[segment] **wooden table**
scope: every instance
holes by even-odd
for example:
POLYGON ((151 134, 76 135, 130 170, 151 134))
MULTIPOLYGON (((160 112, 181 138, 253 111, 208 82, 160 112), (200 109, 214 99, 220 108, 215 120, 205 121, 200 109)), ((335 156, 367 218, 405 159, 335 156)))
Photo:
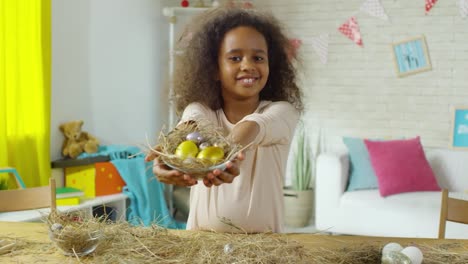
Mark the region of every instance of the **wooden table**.
MULTIPOLYGON (((320 247, 322 248, 337 249, 363 243, 377 243, 383 246, 390 242, 397 242, 404 246, 412 244, 422 244, 429 245, 446 244, 451 242, 460 244, 463 247, 468 248, 468 240, 456 240, 452 239, 448 240, 414 238, 391 238, 373 237, 351 236, 335 236, 312 234, 287 234, 287 237, 298 241, 307 248, 315 248, 320 247)), ((41 242, 49 242, 45 223, 9 222, 0 222, 0 240, 4 238, 18 238, 31 240, 41 242)), ((0 255, 0 263, 75 263, 77 259, 66 257, 54 249, 54 247, 44 247, 43 253, 10 257, 0 255)), ((174 231, 177 232, 190 232, 188 231, 174 231)))

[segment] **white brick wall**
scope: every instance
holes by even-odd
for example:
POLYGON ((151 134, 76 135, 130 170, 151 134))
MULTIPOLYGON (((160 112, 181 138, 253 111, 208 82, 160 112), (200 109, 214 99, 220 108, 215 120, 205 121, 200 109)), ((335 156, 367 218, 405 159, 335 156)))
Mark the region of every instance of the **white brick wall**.
POLYGON ((305 117, 312 133, 313 140, 318 141, 318 130, 322 130, 322 138, 326 143, 324 150, 337 147, 342 148, 341 136, 393 138, 420 136, 425 147, 448 147, 450 138, 451 114, 450 107, 454 105, 468 105, 467 69, 468 65, 468 19, 463 19, 459 13, 456 0, 438 1, 429 14, 425 15, 424 0, 381 0, 390 21, 381 20, 359 11, 359 7, 366 0, 256 0, 256 5, 271 11, 284 22, 293 37, 301 38, 305 42, 301 48, 304 67, 301 79, 307 97, 305 101, 307 109, 305 117), (396 75, 391 43, 421 35, 425 35, 433 70, 401 78, 396 75), (360 47, 336 30, 351 15, 356 15, 361 31, 364 47, 360 47), (310 42, 310 37, 329 32, 329 53, 327 65, 322 65, 310 42))

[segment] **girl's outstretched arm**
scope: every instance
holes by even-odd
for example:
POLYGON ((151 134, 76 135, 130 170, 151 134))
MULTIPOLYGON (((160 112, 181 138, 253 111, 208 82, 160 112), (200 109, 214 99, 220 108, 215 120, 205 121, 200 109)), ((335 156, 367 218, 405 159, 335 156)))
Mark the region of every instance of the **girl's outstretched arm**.
MULTIPOLYGON (((240 174, 240 169, 239 167, 241 162, 244 158, 243 152, 240 152, 236 158, 232 162, 228 162, 226 170, 223 171, 218 169, 211 172, 203 179, 205 186, 210 187, 214 185, 218 186, 224 183, 232 183, 235 177, 240 174)), ((229 136, 234 142, 239 144, 242 146, 247 146, 256 138, 259 131, 259 127, 257 123, 252 121, 244 121, 235 125, 233 130, 229 136)))
POLYGON ((229 136, 234 142, 239 144, 242 146, 246 146, 253 142, 257 136, 260 130, 259 124, 253 121, 241 121, 240 123, 236 124, 231 133, 229 136))

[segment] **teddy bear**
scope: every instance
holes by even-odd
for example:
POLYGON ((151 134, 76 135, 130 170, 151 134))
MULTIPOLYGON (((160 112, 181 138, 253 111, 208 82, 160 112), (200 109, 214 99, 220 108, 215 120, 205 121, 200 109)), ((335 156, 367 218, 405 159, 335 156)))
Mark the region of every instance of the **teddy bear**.
POLYGON ((97 152, 99 145, 99 141, 95 137, 88 133, 81 130, 84 122, 81 120, 77 120, 61 124, 59 127, 60 131, 64 134, 65 139, 62 146, 62 155, 65 157, 75 158, 79 155, 84 152, 89 153, 93 153, 97 152))

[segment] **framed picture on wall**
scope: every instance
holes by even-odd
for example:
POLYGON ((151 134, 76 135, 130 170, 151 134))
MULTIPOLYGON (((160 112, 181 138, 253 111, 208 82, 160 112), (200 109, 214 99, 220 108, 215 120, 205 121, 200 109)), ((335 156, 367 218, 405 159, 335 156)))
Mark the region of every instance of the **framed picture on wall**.
POLYGON ((392 47, 394 56, 397 75, 401 77, 425 71, 430 71, 432 68, 425 39, 424 35, 423 36, 416 37, 392 44, 392 47))
POLYGON ((468 149, 468 106, 464 107, 454 107, 452 113, 452 117, 451 138, 450 144, 452 148, 464 148, 468 149))

